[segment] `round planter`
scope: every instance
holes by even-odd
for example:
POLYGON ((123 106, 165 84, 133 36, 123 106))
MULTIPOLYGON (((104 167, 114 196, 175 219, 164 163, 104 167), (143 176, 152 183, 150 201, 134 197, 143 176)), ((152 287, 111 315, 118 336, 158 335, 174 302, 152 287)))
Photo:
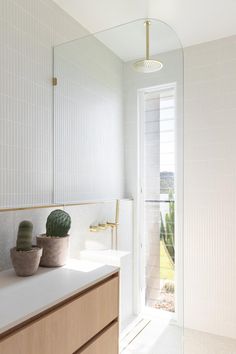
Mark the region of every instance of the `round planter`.
POLYGON ((36 237, 37 243, 38 246, 43 248, 43 251, 42 256, 40 262, 40 266, 49 267, 56 267, 63 266, 66 262, 68 257, 69 251, 69 235, 62 237, 49 237, 44 234, 36 237))
POLYGON ((30 276, 34 274, 38 269, 40 261, 40 259, 42 255, 42 250, 40 247, 34 246, 33 247, 30 251, 18 251, 17 252, 16 247, 10 249, 10 253, 13 266, 17 275, 22 277, 26 276, 30 276))

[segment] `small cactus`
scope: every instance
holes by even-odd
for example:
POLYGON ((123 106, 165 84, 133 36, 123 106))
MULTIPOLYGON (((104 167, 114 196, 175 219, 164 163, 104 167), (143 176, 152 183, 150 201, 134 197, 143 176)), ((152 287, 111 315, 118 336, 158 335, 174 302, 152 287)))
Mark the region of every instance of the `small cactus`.
POLYGON ((63 237, 67 235, 69 230, 71 226, 71 219, 69 214, 62 210, 58 209, 51 212, 47 219, 46 226, 46 235, 49 236, 54 237, 63 237))
POLYGON ((19 225, 17 237, 16 247, 17 251, 28 251, 32 249, 32 236, 33 224, 29 221, 22 221, 19 225))

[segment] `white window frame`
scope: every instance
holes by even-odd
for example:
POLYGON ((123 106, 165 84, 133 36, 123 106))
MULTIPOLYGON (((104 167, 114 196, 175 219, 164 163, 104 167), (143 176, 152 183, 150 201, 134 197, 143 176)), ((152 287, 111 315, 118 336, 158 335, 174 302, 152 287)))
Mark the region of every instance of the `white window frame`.
POLYGON ((136 206, 135 205, 137 224, 137 242, 134 251, 134 305, 135 313, 140 313, 145 307, 145 251, 144 228, 144 142, 144 125, 145 121, 144 100, 145 93, 148 93, 170 89, 174 89, 175 105, 175 189, 176 193, 175 198, 175 205, 176 209, 175 218, 175 248, 176 258, 175 279, 176 283, 175 298, 175 305, 176 311, 173 319, 179 326, 183 326, 183 299, 184 295, 183 288, 183 207, 183 112, 178 115, 177 102, 177 85, 175 81, 174 83, 152 86, 153 87, 139 89, 137 90, 138 120, 138 186, 136 206))

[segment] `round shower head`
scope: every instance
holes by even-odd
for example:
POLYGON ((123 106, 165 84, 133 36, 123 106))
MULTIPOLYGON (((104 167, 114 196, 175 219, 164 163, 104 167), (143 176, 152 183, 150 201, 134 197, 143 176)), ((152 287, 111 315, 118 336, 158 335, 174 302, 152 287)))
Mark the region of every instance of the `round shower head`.
POLYGON ((140 60, 134 63, 133 66, 136 71, 143 73, 150 73, 158 71, 162 69, 163 65, 162 63, 156 60, 152 59, 143 59, 145 60, 140 60))
POLYGON ((150 73, 158 71, 162 69, 163 65, 162 63, 156 60, 152 59, 150 59, 149 52, 149 40, 150 42, 149 33, 149 27, 151 23, 151 21, 150 20, 146 20, 144 23, 144 24, 146 28, 146 58, 142 60, 137 61, 133 64, 133 68, 137 71, 143 73, 150 73))

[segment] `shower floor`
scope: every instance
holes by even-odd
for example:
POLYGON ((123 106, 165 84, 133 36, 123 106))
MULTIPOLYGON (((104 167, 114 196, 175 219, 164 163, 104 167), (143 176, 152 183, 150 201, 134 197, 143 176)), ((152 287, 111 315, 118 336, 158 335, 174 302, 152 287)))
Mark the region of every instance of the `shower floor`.
POLYGON ((180 328, 172 323, 170 314, 164 311, 149 309, 149 308, 144 311, 143 315, 138 318, 121 334, 120 351, 121 354, 236 354, 236 340, 217 336, 193 330, 185 329, 184 331, 180 328))

